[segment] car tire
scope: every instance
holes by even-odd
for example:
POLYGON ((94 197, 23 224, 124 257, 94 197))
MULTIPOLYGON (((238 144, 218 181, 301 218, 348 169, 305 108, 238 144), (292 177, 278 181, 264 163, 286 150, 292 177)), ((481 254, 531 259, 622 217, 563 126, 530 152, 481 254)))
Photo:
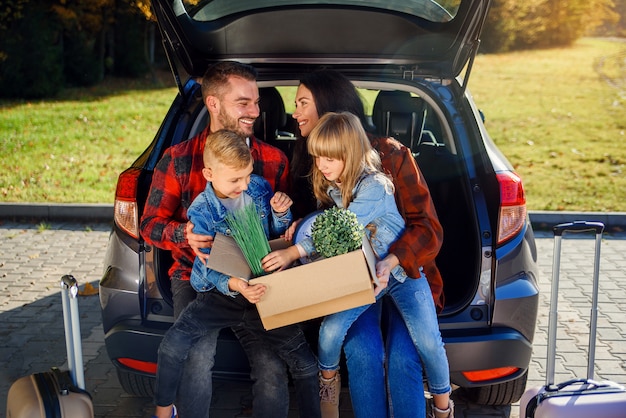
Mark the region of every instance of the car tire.
POLYGON ((464 389, 465 396, 469 401, 480 405, 499 406, 509 405, 519 401, 525 390, 528 376, 528 370, 525 373, 516 379, 502 383, 487 386, 464 389))
POLYGON ((155 378, 128 372, 123 370, 117 369, 117 376, 123 390, 130 395, 141 397, 153 397, 154 393, 155 378))

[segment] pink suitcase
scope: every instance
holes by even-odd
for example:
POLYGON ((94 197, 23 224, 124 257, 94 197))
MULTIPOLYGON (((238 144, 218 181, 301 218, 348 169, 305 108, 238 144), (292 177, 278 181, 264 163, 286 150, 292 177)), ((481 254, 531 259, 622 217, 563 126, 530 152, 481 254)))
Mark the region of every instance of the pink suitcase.
POLYGON ((593 381, 594 369, 597 316, 600 251, 601 241, 604 224, 597 222, 578 221, 556 225, 553 229, 555 237, 548 331, 548 344, 546 364, 546 382, 544 386, 527 389, 520 400, 520 418, 554 418, 558 417, 575 418, 626 418, 626 389, 621 385, 608 381, 593 381), (583 232, 595 230, 596 238, 594 265, 592 300, 588 354, 587 379, 574 379, 558 384, 554 384, 555 373, 558 288, 560 265, 561 241, 564 232, 583 232))
POLYGON ((25 376, 15 381, 10 388, 7 397, 7 418, 93 418, 94 414, 91 396, 85 390, 85 385, 79 319, 77 298, 78 292, 78 286, 73 276, 65 275, 61 279, 63 313, 68 361, 68 371, 64 371, 54 368, 48 371, 25 376))

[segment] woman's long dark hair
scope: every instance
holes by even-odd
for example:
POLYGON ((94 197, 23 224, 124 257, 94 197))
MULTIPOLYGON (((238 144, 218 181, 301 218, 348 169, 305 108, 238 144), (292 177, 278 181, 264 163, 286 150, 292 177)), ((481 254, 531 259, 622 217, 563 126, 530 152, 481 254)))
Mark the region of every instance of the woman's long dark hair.
MULTIPOLYGON (((368 126, 362 101, 355 87, 349 79, 337 71, 326 69, 309 72, 300 79, 300 84, 304 85, 311 92, 319 117, 329 112, 349 112, 357 116, 365 128, 368 126)), ((312 191, 309 178, 313 161, 307 150, 306 140, 297 132, 298 137, 293 149, 290 165, 290 172, 292 179, 292 191, 299 196, 294 196, 294 216, 301 216, 315 209, 315 201, 312 197, 312 191)))

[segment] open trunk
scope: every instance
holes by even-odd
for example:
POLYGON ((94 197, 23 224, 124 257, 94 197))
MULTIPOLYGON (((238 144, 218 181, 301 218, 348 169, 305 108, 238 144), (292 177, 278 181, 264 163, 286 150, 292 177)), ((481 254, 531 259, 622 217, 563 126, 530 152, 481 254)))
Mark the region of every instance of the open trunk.
MULTIPOLYGON (((441 111, 437 109, 435 103, 424 94, 411 93, 391 87, 373 89, 365 82, 366 88, 361 87, 360 92, 365 97, 366 107, 373 123, 369 128, 374 134, 394 137, 411 149, 420 168, 427 181, 441 223, 444 229, 444 242, 436 262, 443 277, 446 306, 442 314, 449 315, 465 308, 475 293, 480 273, 480 244, 477 240, 478 232, 474 206, 462 161, 451 134, 451 128, 442 122, 441 111), (367 103, 370 96, 372 103, 367 103)), ((256 137, 282 149, 289 157, 296 130, 289 112, 285 110, 285 105, 292 102, 296 91, 294 85, 276 87, 260 82, 261 114, 257 121, 256 137)), ((187 130, 173 137, 184 140, 193 136, 206 126, 208 115, 199 96, 196 95, 195 105, 187 107, 186 122, 187 130)), ((156 266, 158 288, 166 300, 171 299, 167 272, 172 259, 161 250, 155 249, 158 262, 156 266)), ((158 151, 160 155, 169 145, 161 144, 158 151)))

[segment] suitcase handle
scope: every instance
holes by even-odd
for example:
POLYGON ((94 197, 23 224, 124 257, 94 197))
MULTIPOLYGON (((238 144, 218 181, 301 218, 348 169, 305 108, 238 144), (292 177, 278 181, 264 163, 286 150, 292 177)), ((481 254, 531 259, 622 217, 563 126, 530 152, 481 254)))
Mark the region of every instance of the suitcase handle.
POLYGON ((598 308, 598 299, 600 256, 600 250, 602 234, 604 228, 604 224, 600 222, 586 221, 576 221, 572 222, 559 224, 553 227, 554 235, 554 243, 551 290, 548 332, 546 370, 546 386, 553 385, 555 376, 557 320, 558 313, 557 309, 560 265, 561 241, 564 232, 572 232, 576 233, 588 231, 595 231, 595 250, 592 289, 592 295, 588 352, 587 379, 593 379, 594 375, 594 370, 597 324, 598 308))
POLYGON ((580 221, 571 222, 559 224, 553 227, 554 235, 557 236, 561 236, 565 232, 573 232, 575 233, 589 231, 595 231, 596 234, 601 234, 605 228, 604 224, 600 222, 580 221))
POLYGON ((61 279, 62 283, 61 284, 62 288, 65 289, 69 290, 71 298, 72 297, 76 297, 78 293, 78 285, 77 281, 73 276, 69 275, 64 275, 61 279))
POLYGON ((71 275, 64 275, 61 279, 61 291, 67 355, 68 364, 68 368, 74 384, 79 388, 84 390, 86 387, 85 382, 82 352, 80 329, 78 306, 78 285, 76 279, 71 275))

